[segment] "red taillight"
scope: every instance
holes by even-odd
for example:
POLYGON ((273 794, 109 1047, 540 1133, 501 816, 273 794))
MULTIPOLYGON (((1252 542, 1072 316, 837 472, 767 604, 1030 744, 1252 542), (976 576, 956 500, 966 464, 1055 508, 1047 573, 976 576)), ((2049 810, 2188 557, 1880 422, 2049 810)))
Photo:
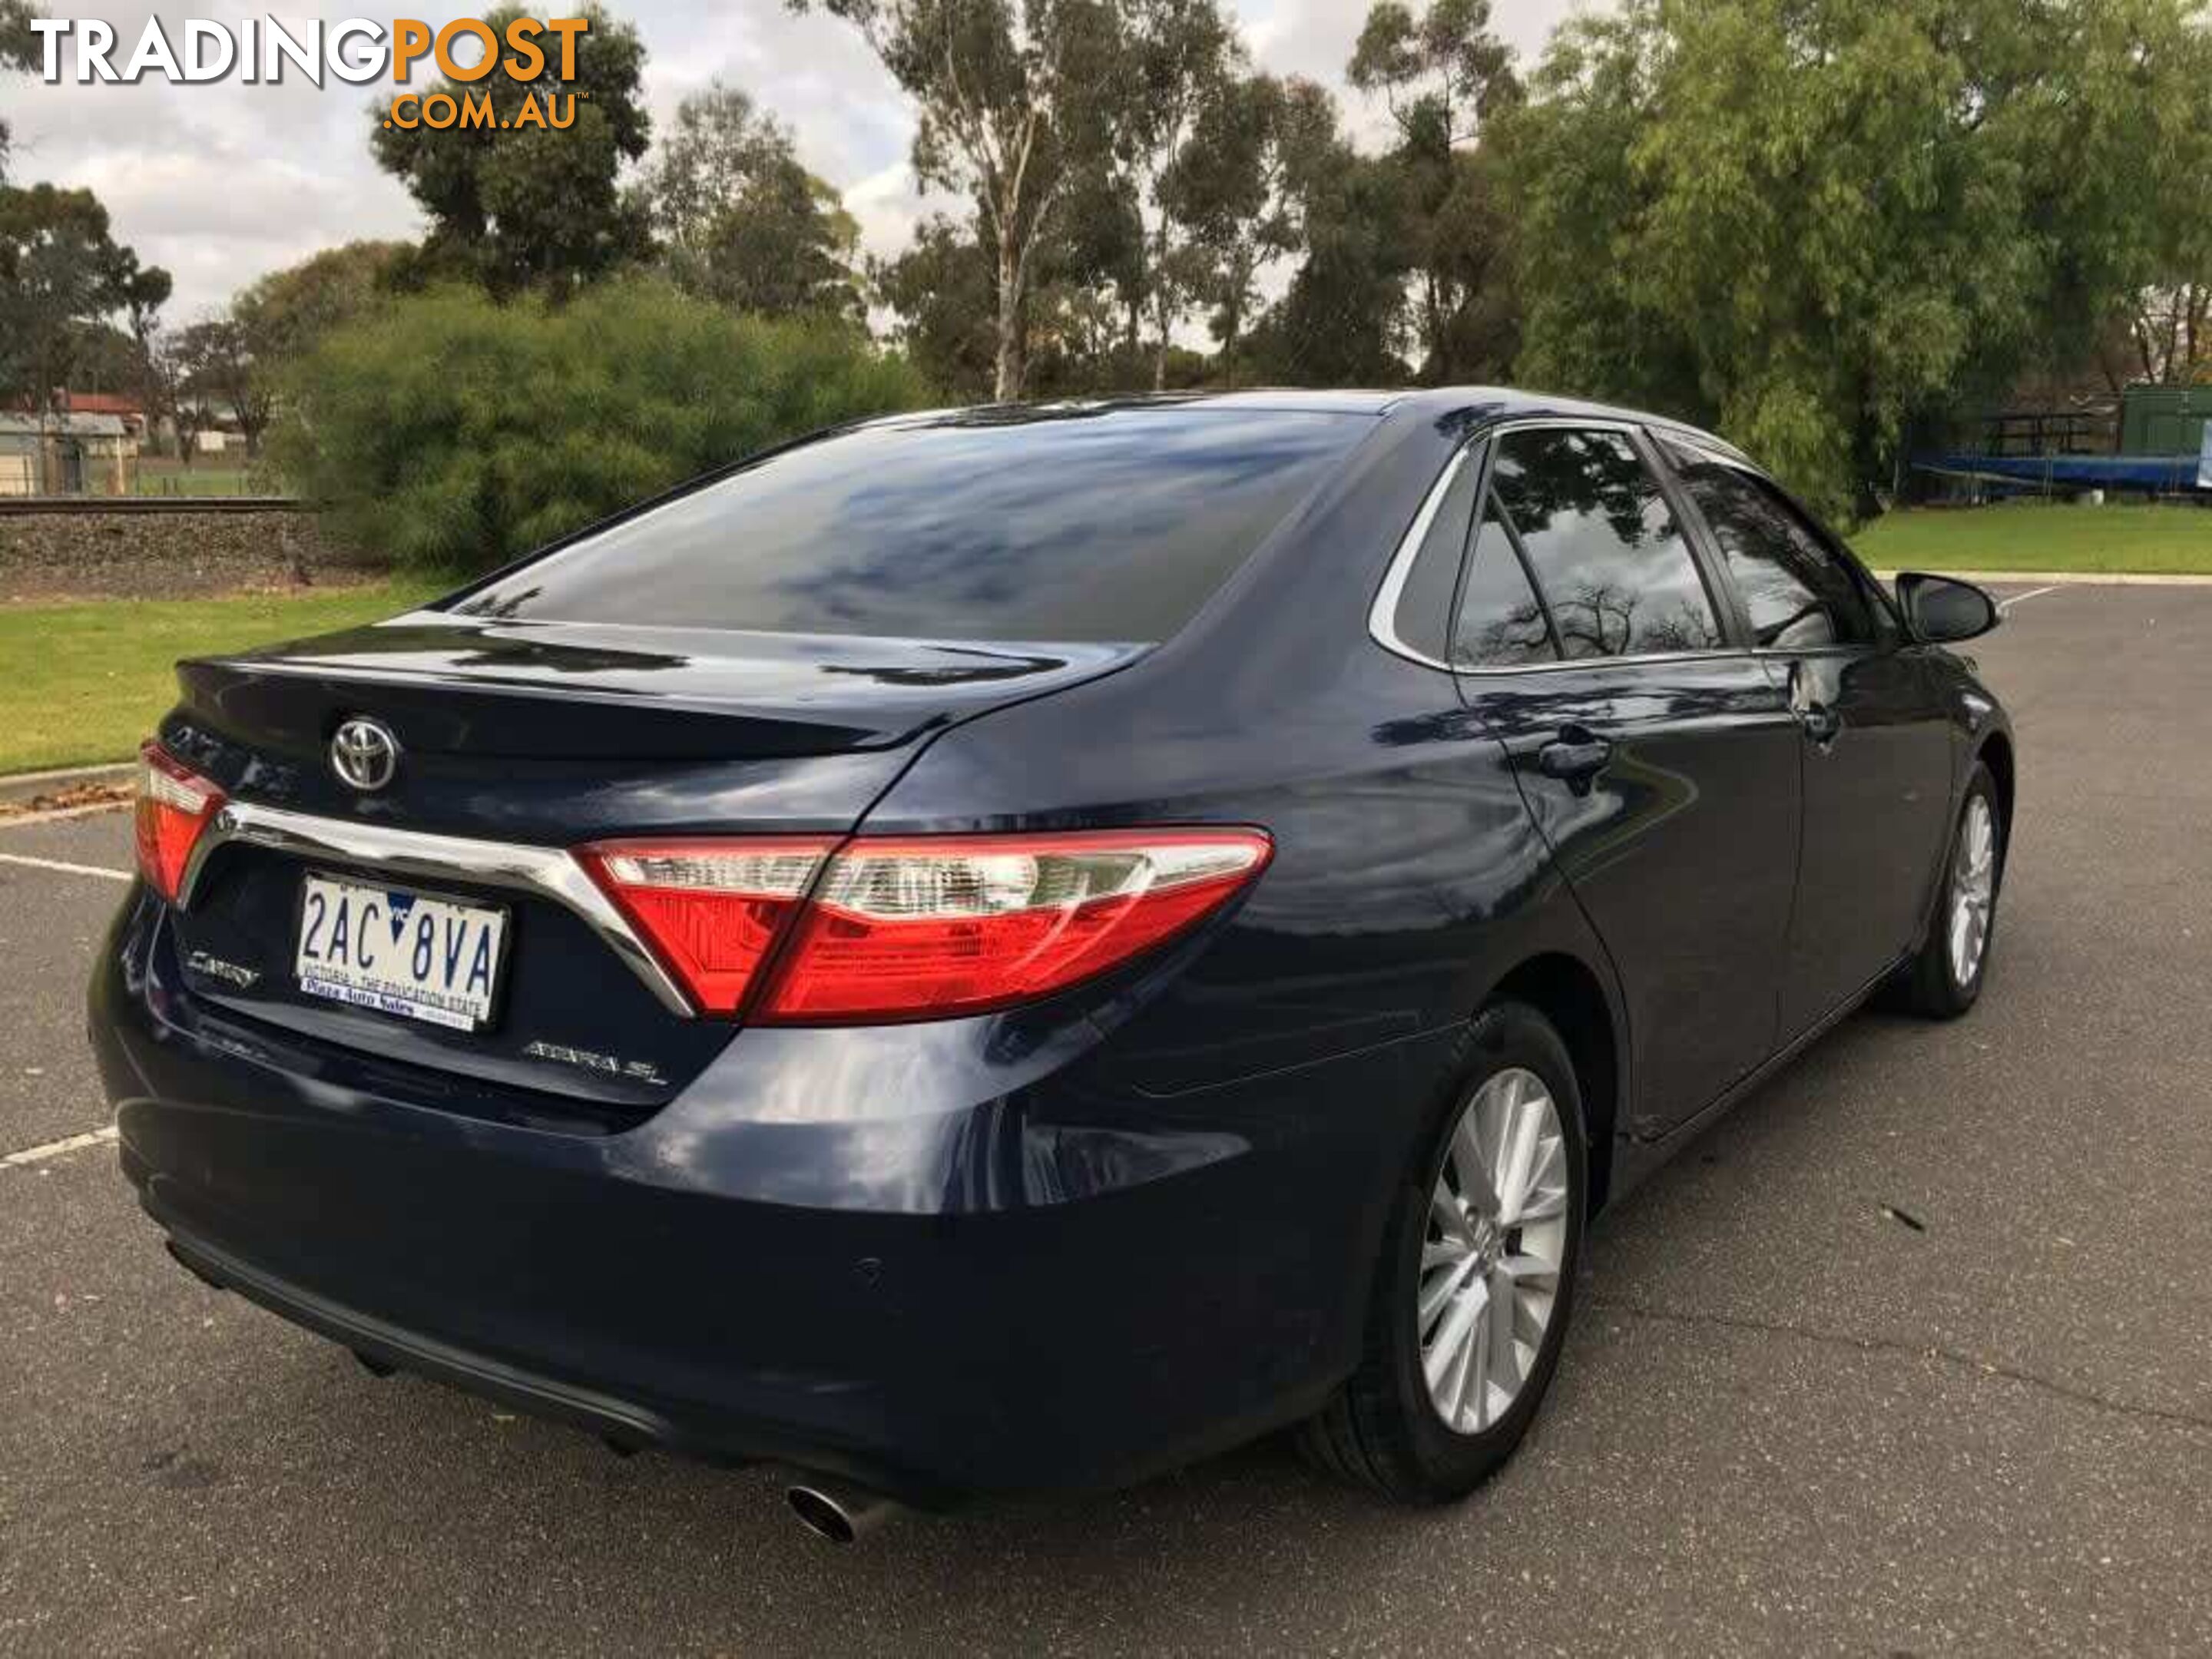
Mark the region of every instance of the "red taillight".
POLYGON ((606 842, 579 850, 577 856, 703 1012, 732 1014, 743 1006, 756 975, 836 842, 833 837, 771 841, 732 839, 606 842))
POLYGON ((137 864, 143 875, 166 899, 175 902, 194 846, 225 800, 219 787, 188 769, 151 739, 142 745, 136 799, 136 839, 137 864))
POLYGON ((1258 830, 1160 830, 973 837, 858 838, 847 842, 730 841, 607 844, 579 854, 705 1012, 731 1013, 750 1006, 757 1023, 852 1023, 941 1018, 996 1008, 1055 993, 1104 971, 1192 927, 1257 877, 1273 853, 1269 839, 1258 830))
POLYGON ((1095 975, 1178 933, 1215 909, 1255 878, 1271 855, 1271 842, 1257 831, 1153 830, 964 838, 856 839, 835 856, 764 992, 757 1018, 766 1022, 851 1021, 944 1017, 999 1007, 1054 993, 1095 975))

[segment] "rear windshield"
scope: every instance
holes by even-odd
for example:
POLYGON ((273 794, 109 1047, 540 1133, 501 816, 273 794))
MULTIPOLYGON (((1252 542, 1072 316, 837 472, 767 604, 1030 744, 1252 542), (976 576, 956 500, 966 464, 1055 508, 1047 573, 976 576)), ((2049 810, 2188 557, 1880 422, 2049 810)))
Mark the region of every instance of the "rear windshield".
POLYGON ((1309 411, 1149 409, 1022 415, 975 413, 865 429, 796 447, 518 568, 456 605, 458 612, 503 617, 922 638, 1153 642, 1174 634, 1372 425, 1369 416, 1309 411))

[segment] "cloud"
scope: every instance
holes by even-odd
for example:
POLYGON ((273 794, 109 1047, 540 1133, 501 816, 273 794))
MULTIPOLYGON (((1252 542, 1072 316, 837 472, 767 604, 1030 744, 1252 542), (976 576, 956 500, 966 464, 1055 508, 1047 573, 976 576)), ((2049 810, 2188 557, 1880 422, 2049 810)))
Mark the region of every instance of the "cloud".
POLYGON ((861 226, 863 246, 871 252, 885 258, 896 255, 912 243, 916 228, 931 210, 932 203, 921 191, 909 164, 902 160, 855 183, 843 192, 847 207, 861 226))
MULTIPOLYGON (((369 154, 370 110, 380 90, 328 79, 319 89, 294 76, 284 87, 211 84, 48 85, 22 76, 0 80, 0 106, 16 131, 15 177, 93 188, 109 208, 116 236, 176 276, 172 319, 186 321, 213 309, 262 273, 349 239, 420 235, 422 219, 401 185, 376 167, 369 154)), ((665 125, 683 97, 719 77, 747 91, 793 128, 803 161, 845 193, 870 252, 896 252, 927 212, 958 204, 918 191, 907 162, 915 120, 910 104, 850 27, 819 11, 794 15, 781 0, 745 0, 710 9, 672 0, 615 0, 616 13, 637 25, 648 49, 645 94, 658 125, 665 125)), ((1379 143, 1385 118, 1375 106, 1341 88, 1341 72, 1366 9, 1366 0, 1231 0, 1258 62, 1278 73, 1300 73, 1338 87, 1356 134, 1379 143)), ((103 5, 98 15, 115 27, 121 59, 155 12, 176 41, 187 15, 233 24, 264 9, 252 0, 198 0, 189 6, 103 5)), ((1498 7, 1496 27, 1530 60, 1574 0, 1510 0, 1498 7)), ((319 10, 326 22, 363 12, 349 0, 319 10)), ((318 11, 288 3, 278 15, 291 28, 318 11)))
MULTIPOLYGON (((373 91, 328 79, 320 90, 294 73, 281 85, 247 86, 236 80, 179 87, 149 77, 134 85, 49 83, 13 76, 0 86, 17 139, 14 176, 93 189, 108 209, 114 234, 176 277, 170 319, 187 322, 217 307, 264 271, 304 258, 323 246, 362 237, 418 235, 421 218, 402 187, 375 167, 367 149, 373 91)), ((155 10, 173 41, 181 41, 187 15, 234 24, 258 11, 239 0, 201 0, 189 8, 106 7, 99 15, 115 27, 119 63, 155 10)))

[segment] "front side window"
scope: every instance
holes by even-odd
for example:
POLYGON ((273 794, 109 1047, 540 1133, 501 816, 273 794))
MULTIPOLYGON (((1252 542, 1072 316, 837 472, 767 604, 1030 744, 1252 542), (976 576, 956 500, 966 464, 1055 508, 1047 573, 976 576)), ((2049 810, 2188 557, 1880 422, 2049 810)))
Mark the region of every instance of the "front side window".
POLYGON ((1746 605, 1755 644, 1767 649, 1806 649, 1872 642, 1877 636, 1874 610, 1856 578, 1787 501, 1765 481, 1686 447, 1669 442, 1668 456, 1711 529, 1746 605))
POLYGON ((1541 428, 1508 433, 1501 439, 1493 474, 1494 495, 1520 540, 1566 657, 1584 659, 1715 649, 1723 641, 1717 617, 1689 546, 1655 479, 1626 434, 1614 431, 1541 428))

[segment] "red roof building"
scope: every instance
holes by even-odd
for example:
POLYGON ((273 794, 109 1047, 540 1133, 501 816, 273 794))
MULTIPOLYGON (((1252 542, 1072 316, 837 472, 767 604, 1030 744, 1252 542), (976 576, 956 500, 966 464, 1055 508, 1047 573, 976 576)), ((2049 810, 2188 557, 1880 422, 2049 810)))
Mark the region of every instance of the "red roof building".
MULTIPOLYGON (((57 398, 57 411, 72 415, 105 415, 118 417, 132 437, 143 438, 145 431, 144 407, 141 399, 133 393, 64 391, 57 398)), ((9 406, 8 412, 26 415, 35 412, 26 404, 20 401, 9 406)))

